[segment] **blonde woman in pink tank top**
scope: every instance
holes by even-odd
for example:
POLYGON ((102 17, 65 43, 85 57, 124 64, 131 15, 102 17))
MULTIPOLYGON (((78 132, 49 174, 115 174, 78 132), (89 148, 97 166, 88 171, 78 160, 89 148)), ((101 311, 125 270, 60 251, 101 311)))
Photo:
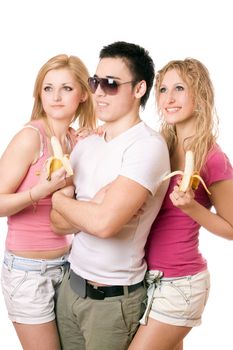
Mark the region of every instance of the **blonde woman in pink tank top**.
POLYGON ((2 272, 2 288, 10 320, 12 321, 23 348, 33 350, 60 350, 59 338, 56 326, 54 308, 57 288, 61 282, 63 276, 70 247, 71 241, 67 236, 59 236, 52 231, 50 224, 51 196, 53 192, 73 182, 67 175, 66 170, 62 168, 53 173, 49 181, 45 169, 45 162, 52 154, 50 139, 52 135, 56 136, 60 141, 64 154, 70 153, 76 141, 75 132, 70 126, 78 117, 79 127, 95 128, 95 118, 91 95, 88 85, 88 72, 84 64, 78 57, 61 54, 51 58, 40 69, 35 82, 34 91, 34 104, 30 121, 13 138, 0 159, 0 172, 1 176, 0 189, 0 216, 8 216, 8 231, 6 239, 6 247, 2 272))
POLYGON ((210 279, 207 262, 199 250, 199 231, 202 226, 211 233, 233 241, 233 212, 232 208, 233 194, 233 169, 229 160, 217 143, 215 128, 216 117, 214 105, 214 92, 207 68, 198 60, 191 58, 183 60, 174 60, 169 62, 157 73, 155 87, 157 104, 161 119, 161 132, 168 145, 172 171, 185 169, 185 153, 190 149, 194 155, 194 170, 198 171, 205 182, 211 194, 207 193, 201 183, 195 191, 191 189, 184 191, 179 188, 180 175, 172 178, 160 211, 151 228, 146 247, 146 258, 148 266, 147 281, 149 285, 147 310, 141 320, 141 324, 128 350, 183 350, 183 340, 192 328, 201 324, 201 317, 208 299, 210 286, 210 279), (210 211, 213 206, 215 212, 210 211))

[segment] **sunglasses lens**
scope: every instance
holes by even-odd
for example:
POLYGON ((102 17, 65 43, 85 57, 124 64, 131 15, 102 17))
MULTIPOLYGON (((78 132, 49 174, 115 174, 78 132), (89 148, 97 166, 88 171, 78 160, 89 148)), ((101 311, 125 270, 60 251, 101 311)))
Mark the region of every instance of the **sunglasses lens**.
POLYGON ((99 82, 96 78, 92 77, 89 77, 88 80, 88 82, 91 92, 94 94, 99 84, 99 82))
POLYGON ((106 94, 113 95, 117 94, 118 90, 118 86, 117 82, 113 79, 109 78, 105 78, 89 77, 88 80, 88 84, 92 93, 94 94, 97 90, 99 83, 101 88, 106 94))
POLYGON ((108 78, 102 78, 104 79, 100 79, 100 85, 102 89, 105 93, 109 95, 113 95, 117 94, 118 90, 118 86, 115 80, 108 78))

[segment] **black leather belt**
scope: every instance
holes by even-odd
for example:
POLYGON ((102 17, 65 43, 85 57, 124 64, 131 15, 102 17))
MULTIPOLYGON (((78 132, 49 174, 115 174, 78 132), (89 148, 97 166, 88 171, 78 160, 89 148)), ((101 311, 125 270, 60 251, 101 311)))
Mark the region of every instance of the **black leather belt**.
POLYGON ((144 285, 142 281, 133 285, 127 286, 96 286, 91 284, 80 276, 75 273, 73 272, 75 271, 70 270, 70 283, 71 287, 75 293, 84 298, 88 296, 89 298, 98 300, 102 300, 107 297, 111 297, 124 295, 125 288, 127 288, 128 293, 130 293, 136 290, 140 287, 144 285))

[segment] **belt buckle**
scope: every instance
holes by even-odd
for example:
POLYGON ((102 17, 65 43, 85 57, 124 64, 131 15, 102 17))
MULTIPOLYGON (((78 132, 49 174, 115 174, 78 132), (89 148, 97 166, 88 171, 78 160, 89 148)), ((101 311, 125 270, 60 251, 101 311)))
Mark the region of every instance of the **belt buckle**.
POLYGON ((101 290, 96 286, 96 287, 88 283, 87 284, 87 293, 86 295, 93 299, 97 300, 101 300, 105 299, 105 292, 101 290))

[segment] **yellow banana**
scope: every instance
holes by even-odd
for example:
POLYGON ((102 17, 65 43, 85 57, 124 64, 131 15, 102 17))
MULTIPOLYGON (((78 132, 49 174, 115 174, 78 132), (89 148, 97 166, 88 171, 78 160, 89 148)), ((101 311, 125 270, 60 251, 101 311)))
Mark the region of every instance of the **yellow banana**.
POLYGON ((47 159, 46 163, 47 179, 51 181, 51 176, 52 172, 61 168, 62 167, 64 167, 69 177, 73 175, 73 170, 70 163, 69 156, 70 155, 65 154, 64 156, 61 145, 58 139, 54 136, 52 136, 51 139, 51 144, 53 152, 53 156, 47 159))
POLYGON ((184 171, 175 171, 167 175, 163 180, 164 181, 173 176, 178 175, 182 175, 182 179, 180 184, 179 186, 179 190, 185 192, 191 188, 195 191, 198 187, 200 181, 201 182, 206 191, 209 195, 211 194, 206 186, 204 181, 199 174, 199 173, 194 171, 194 157, 193 152, 189 150, 189 151, 186 152, 185 157, 185 167, 184 171))

